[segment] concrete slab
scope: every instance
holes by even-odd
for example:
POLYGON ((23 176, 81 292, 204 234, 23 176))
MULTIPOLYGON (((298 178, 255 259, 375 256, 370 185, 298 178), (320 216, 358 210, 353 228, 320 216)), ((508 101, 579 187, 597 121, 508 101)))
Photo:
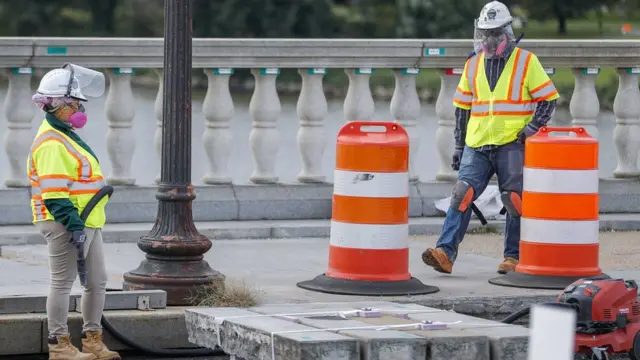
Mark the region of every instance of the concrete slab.
MULTIPOLYGON (((455 328, 442 330, 402 330, 411 334, 424 338, 427 342, 429 357, 430 360, 448 360, 452 359, 461 360, 491 360, 490 343, 488 337, 477 333, 468 333, 455 328)), ((416 324, 418 321, 411 319, 402 319, 389 316, 385 316, 380 318, 366 318, 361 320, 369 325, 373 325, 388 326, 386 325, 416 324)))
POLYGON ((310 359, 327 360, 359 360, 360 354, 356 339, 292 322, 275 318, 262 316, 252 311, 234 308, 190 308, 185 311, 185 317, 190 340, 197 345, 211 347, 219 342, 219 346, 227 353, 248 360, 306 360, 310 359), (211 343, 214 338, 216 343, 211 343))
POLYGON ((354 310, 360 308, 369 307, 389 311, 398 310, 396 304, 385 302, 356 302, 352 303, 338 303, 334 304, 320 303, 282 305, 272 306, 268 305, 251 308, 250 310, 261 314, 275 315, 280 318, 321 329, 323 329, 352 337, 359 340, 361 355, 361 360, 398 360, 425 359, 427 355, 427 343, 424 338, 401 331, 392 329, 381 331, 374 329, 356 329, 370 326, 356 317, 344 319, 337 315, 338 312, 354 310), (282 316, 282 314, 296 314, 282 316))
MULTIPOLYGON (((130 310, 139 309, 138 300, 146 301, 149 307, 153 309, 164 308, 167 306, 166 299, 166 292, 161 290, 147 290, 143 291, 110 291, 106 293, 104 310, 130 310)), ((47 295, 8 295, 0 296, 0 315, 5 314, 11 314, 34 313, 46 312, 46 305, 47 295)), ((70 295, 69 310, 72 311, 81 312, 81 293, 75 292, 70 295)))
MULTIPOLYGON (((118 332, 140 344, 153 348, 193 348, 198 347, 188 340, 184 314, 185 309, 180 306, 152 311, 121 310, 105 312, 105 316, 118 332)), ((81 346, 80 336, 83 322, 82 314, 76 313, 69 313, 68 324, 73 343, 77 346, 81 346)), ((38 339, 44 352, 48 352, 47 342, 48 332, 47 328, 48 322, 45 315, 40 315, 42 334, 38 339)), ((116 340, 106 331, 104 337, 105 344, 116 351, 132 349, 116 340)), ((0 316, 0 323, 3 323, 4 316, 0 316)), ((18 317, 20 315, 6 315, 18 317)), ((23 319, 29 315, 22 315, 23 319)))
POLYGON ((42 349, 43 323, 46 319, 45 314, 32 314, 28 315, 0 315, 0 356, 9 355, 34 354, 41 353, 42 349))
POLYGON ((409 319, 420 321, 436 321, 450 323, 460 321, 460 323, 451 325, 452 328, 463 330, 462 332, 470 335, 474 334, 488 337, 491 345, 491 360, 501 360, 510 359, 525 360, 527 356, 528 334, 529 332, 527 328, 517 325, 512 325, 452 312, 434 312, 432 313, 408 313, 409 319))

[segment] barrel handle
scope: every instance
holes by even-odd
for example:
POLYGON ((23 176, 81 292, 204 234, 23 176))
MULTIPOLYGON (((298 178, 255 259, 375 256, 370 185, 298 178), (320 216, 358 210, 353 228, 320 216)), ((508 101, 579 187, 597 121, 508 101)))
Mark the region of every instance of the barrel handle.
POLYGON ((586 131, 584 127, 554 127, 542 126, 537 134, 537 135, 542 136, 548 136, 552 132, 571 132, 575 133, 579 137, 590 137, 586 131))
POLYGON ((348 132, 349 133, 384 133, 388 132, 401 130, 403 128, 399 124, 390 122, 361 121, 350 121, 343 129, 342 133, 348 132), (365 127, 378 128, 386 131, 372 131, 374 130, 367 131, 364 129, 365 127), (343 131, 348 130, 349 131, 343 131))

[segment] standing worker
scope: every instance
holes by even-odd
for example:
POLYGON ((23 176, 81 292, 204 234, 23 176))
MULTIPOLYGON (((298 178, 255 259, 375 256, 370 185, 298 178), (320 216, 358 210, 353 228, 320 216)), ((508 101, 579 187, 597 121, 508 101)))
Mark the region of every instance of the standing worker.
POLYGON ((466 232, 472 214, 470 206, 485 190, 493 174, 497 175, 501 198, 507 212, 505 229, 504 260, 498 267, 498 273, 504 274, 515 269, 519 258, 521 199, 523 187, 524 145, 526 138, 534 134, 549 121, 559 95, 536 55, 518 47, 511 25, 513 19, 507 7, 498 1, 492 1, 484 6, 475 22, 474 48, 475 52, 467 61, 453 101, 456 108, 455 149, 453 156, 452 168, 458 171, 458 180, 454 187, 441 234, 435 249, 429 248, 421 255, 424 263, 443 273, 451 273, 460 245, 466 232))
POLYGON ((62 68, 51 70, 42 79, 33 100, 46 114, 31 147, 27 162, 28 174, 31 182, 33 222, 47 242, 49 256, 50 288, 47 299, 48 337, 49 359, 62 360, 120 360, 119 353, 109 350, 102 340, 102 328, 100 322, 104 308, 107 279, 103 248, 102 229, 106 220, 104 208, 109 198, 102 198, 84 222, 79 215, 91 198, 105 185, 98 160, 91 148, 73 131, 86 125, 87 117, 81 101, 88 101, 85 96, 98 97, 104 93, 105 83, 103 73, 66 63, 62 68), (82 273, 80 282, 83 286, 82 303, 83 328, 81 337, 82 351, 72 345, 67 324, 70 292, 78 272, 76 260, 80 252, 86 260, 86 285, 82 273))

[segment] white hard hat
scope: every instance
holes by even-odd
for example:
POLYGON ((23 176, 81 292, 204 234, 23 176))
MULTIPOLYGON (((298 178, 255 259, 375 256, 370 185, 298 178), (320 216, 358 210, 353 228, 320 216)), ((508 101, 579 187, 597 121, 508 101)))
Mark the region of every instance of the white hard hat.
POLYGON ((72 72, 66 69, 58 68, 59 69, 54 69, 45 74, 41 80, 36 93, 50 97, 63 97, 68 96, 86 101, 86 97, 82 93, 77 79, 75 75, 71 84, 71 88, 69 92, 68 91, 71 73, 72 72))
POLYGON ((45 74, 41 80, 36 93, 50 97, 70 97, 85 101, 87 101, 86 95, 92 97, 99 97, 104 93, 105 87, 105 82, 104 75, 100 72, 96 71, 77 65, 66 63, 62 68, 54 69, 45 74))
POLYGON ((491 1, 485 5, 482 9, 478 18, 476 21, 476 28, 486 30, 499 28, 509 24, 513 21, 513 19, 506 5, 498 1, 491 1))

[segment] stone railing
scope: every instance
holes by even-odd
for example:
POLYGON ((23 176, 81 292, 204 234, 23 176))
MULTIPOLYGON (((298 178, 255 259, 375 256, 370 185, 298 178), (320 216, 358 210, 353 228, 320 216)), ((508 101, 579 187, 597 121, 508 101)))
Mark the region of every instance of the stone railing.
MULTIPOLYGON (((390 106, 390 114, 410 133, 412 160, 424 135, 416 132, 416 121, 420 114, 420 103, 414 78, 421 68, 441 69, 441 87, 436 104, 436 114, 439 118, 437 132, 429 138, 436 143, 440 165, 435 177, 436 181, 451 183, 457 176, 449 167, 453 148, 454 112, 452 98, 472 42, 464 40, 374 40, 340 39, 310 40, 279 39, 193 39, 193 66, 207 74, 209 87, 203 103, 203 110, 206 121, 204 143, 210 170, 203 180, 206 185, 232 185, 228 170, 231 144, 234 137, 229 127, 235 110, 228 86, 234 68, 250 68, 256 82, 249 107, 253 127, 249 137, 254 162, 250 181, 255 184, 278 184, 279 177, 274 169, 280 138, 276 125, 281 109, 275 80, 281 68, 297 68, 302 80, 297 109, 300 125, 297 141, 302 165, 296 181, 301 184, 324 184, 321 162, 327 144, 323 139, 323 120, 328 112, 322 81, 327 68, 342 68, 348 76, 349 82, 343 108, 345 120, 370 120, 374 112, 374 102, 369 83, 372 68, 394 68, 396 83, 390 106)), ((119 185, 137 185, 131 173, 131 155, 137 148, 132 126, 135 115, 131 83, 133 68, 154 68, 162 80, 163 39, 159 38, 0 38, 0 67, 9 70, 9 87, 5 101, 6 133, 4 146, 10 167, 3 170, 5 185, 10 188, 25 188, 29 186, 24 164, 32 139, 32 123, 36 110, 30 99, 33 92, 31 81, 34 68, 57 68, 66 61, 94 68, 107 68, 110 82, 105 111, 108 120, 107 147, 112 169, 104 169, 109 183, 119 185)), ((640 148, 640 92, 638 86, 640 67, 640 41, 630 40, 523 40, 519 46, 534 52, 549 71, 559 67, 574 69, 575 87, 569 106, 573 125, 586 127, 592 136, 598 137, 596 122, 600 109, 594 81, 601 66, 618 68, 620 83, 614 106, 616 121, 613 139, 617 153, 617 166, 612 177, 637 179, 640 175, 638 160, 640 148)), ((159 157, 162 119, 162 81, 154 109, 158 125, 155 139, 159 157)), ((421 184, 435 179, 419 179, 411 162, 411 181, 421 184)))

